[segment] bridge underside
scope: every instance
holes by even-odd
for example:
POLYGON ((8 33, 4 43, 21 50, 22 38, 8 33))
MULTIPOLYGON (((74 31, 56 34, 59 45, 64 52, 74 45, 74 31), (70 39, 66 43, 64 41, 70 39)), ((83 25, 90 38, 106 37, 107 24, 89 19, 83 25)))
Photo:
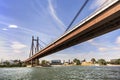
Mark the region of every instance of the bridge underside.
MULTIPOLYGON (((75 37, 69 40, 68 40, 62 44, 58 46, 57 46, 53 49, 45 53, 40 55, 39 58, 43 57, 48 55, 59 51, 72 46, 77 44, 80 43, 84 42, 88 40, 99 36, 112 31, 120 28, 120 16, 116 18, 114 19, 116 20, 112 20, 106 23, 99 26, 98 25, 99 23, 95 25, 96 27, 96 28, 88 30, 86 30, 84 34, 80 35, 78 35, 75 37)), ((120 12, 119 13, 120 15, 120 12)))
POLYGON ((120 2, 118 2, 118 3, 112 6, 101 13, 88 21, 85 23, 79 26, 79 27, 72 31, 68 34, 64 36, 57 41, 47 47, 31 57, 32 58, 27 59, 25 62, 33 60, 37 58, 40 58, 51 54, 56 52, 67 48, 83 42, 88 40, 99 36, 112 31, 120 28, 120 2))

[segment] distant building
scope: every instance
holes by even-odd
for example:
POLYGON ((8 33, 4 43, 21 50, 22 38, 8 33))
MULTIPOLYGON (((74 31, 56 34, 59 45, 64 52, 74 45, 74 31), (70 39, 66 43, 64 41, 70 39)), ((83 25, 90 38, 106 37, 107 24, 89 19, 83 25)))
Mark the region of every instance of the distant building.
POLYGON ((70 59, 67 61, 63 60, 63 64, 71 64, 72 62, 71 63, 70 59))
POLYGON ((62 65, 61 60, 51 60, 51 65, 62 65))

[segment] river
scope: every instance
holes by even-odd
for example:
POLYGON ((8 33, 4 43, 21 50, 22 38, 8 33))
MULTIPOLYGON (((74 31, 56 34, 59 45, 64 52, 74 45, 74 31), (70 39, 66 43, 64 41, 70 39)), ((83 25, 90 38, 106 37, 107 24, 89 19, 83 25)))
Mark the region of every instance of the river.
POLYGON ((117 66, 113 67, 103 66, 99 67, 91 66, 92 67, 85 66, 87 67, 81 66, 71 66, 67 67, 63 66, 65 67, 40 67, 26 68, 28 67, 24 68, 0 68, 0 80, 120 80, 120 67, 115 67, 117 66))

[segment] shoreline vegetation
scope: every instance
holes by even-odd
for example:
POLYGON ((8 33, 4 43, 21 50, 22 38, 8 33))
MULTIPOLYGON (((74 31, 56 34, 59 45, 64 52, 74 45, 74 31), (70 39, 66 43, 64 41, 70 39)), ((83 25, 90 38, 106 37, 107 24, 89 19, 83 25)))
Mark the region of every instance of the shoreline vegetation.
POLYGON ((5 61, 1 61, 0 64, 0 68, 9 67, 26 67, 26 65, 20 60, 8 60, 10 61, 7 60, 5 61))
MULTIPOLYGON (((62 66, 120 66, 120 59, 113 59, 109 61, 103 60, 105 59, 100 59, 96 60, 95 58, 92 58, 88 63, 85 59, 81 61, 80 60, 76 58, 71 61, 70 60, 66 61, 64 60, 62 63, 61 60, 52 60, 51 62, 46 60, 42 60, 40 64, 39 62, 39 65, 33 67, 56 67, 59 66, 57 67, 62 66)), ((30 63, 29 65, 27 65, 23 62, 20 60, 12 60, 10 61, 4 61, 2 62, 1 60, 0 64, 0 68, 11 67, 9 68, 14 67, 31 67, 30 63)))

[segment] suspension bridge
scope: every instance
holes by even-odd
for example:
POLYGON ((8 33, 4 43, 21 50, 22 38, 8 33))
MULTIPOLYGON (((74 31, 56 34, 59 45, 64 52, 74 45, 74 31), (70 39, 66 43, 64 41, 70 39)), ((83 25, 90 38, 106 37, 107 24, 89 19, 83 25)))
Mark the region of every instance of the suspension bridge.
POLYGON ((86 18, 72 29, 68 31, 67 31, 77 17, 80 13, 84 7, 86 5, 87 1, 84 3, 82 8, 80 8, 79 12, 77 14, 74 18, 71 23, 66 30, 66 32, 56 40, 50 44, 46 47, 40 50, 38 49, 39 43, 39 38, 35 39, 34 38, 33 36, 32 39, 32 44, 29 58, 24 61, 28 64, 34 65, 38 65, 39 63, 39 58, 41 58, 48 55, 52 54, 59 51, 70 47, 81 43, 93 38, 97 37, 104 34, 120 28, 120 2, 119 0, 115 0, 105 6, 102 6, 91 15, 86 18), (34 46, 34 42, 36 42, 35 49, 36 50, 33 50, 34 46), (33 54, 34 53, 36 54, 33 54))

